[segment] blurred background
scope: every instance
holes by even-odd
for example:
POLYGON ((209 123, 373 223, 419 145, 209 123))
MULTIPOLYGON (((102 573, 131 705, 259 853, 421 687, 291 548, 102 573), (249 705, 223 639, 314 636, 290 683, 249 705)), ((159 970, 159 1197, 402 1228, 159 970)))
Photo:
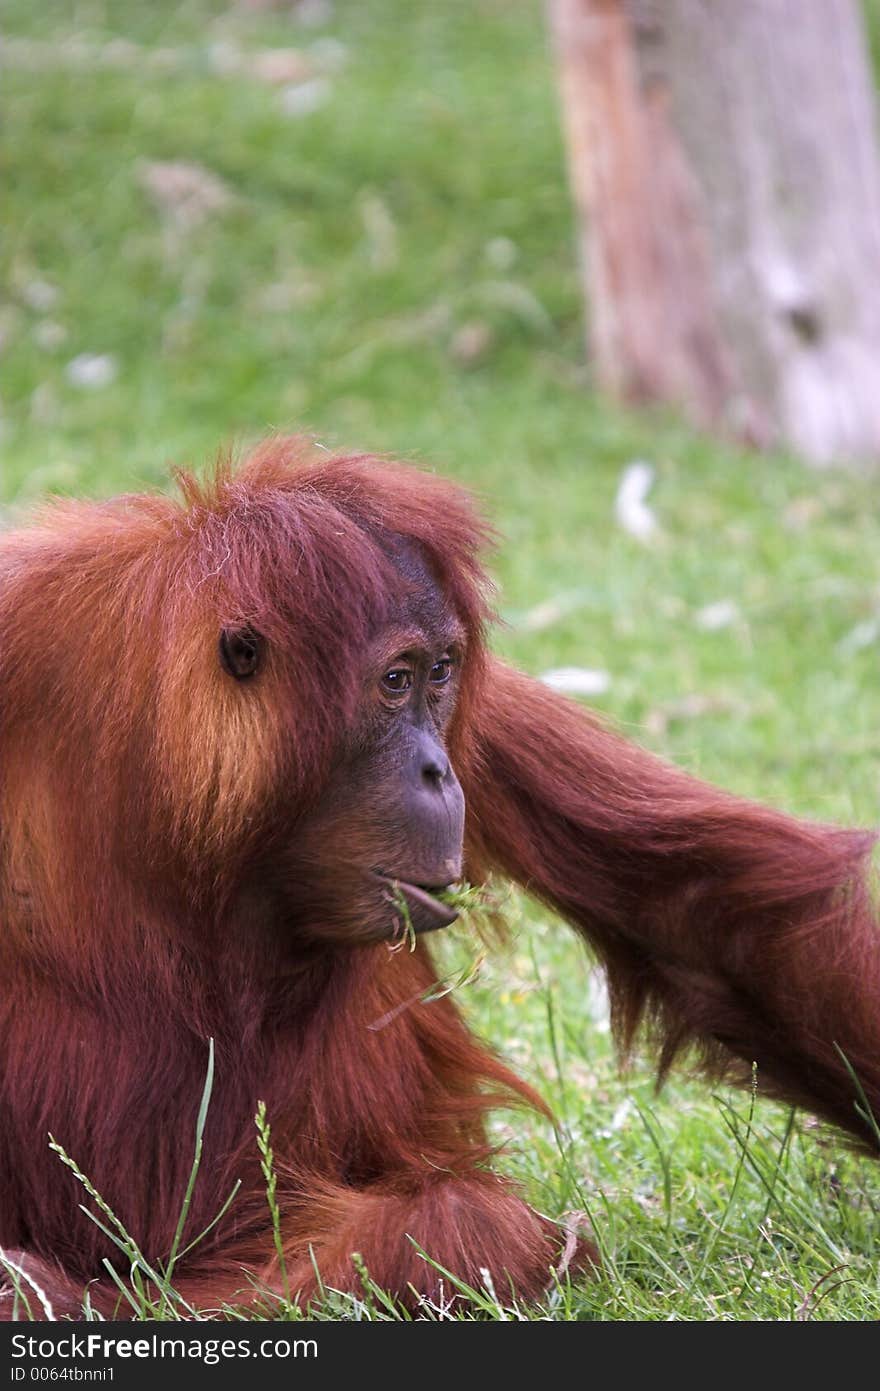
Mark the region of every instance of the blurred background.
MULTIPOLYGON (((639 740, 713 781, 803 814, 858 823, 878 822, 880 554, 876 428, 880 385, 872 376, 877 268, 867 233, 840 271, 838 295, 820 267, 816 296, 808 274, 824 213, 806 198, 787 262, 804 271, 806 288, 782 273, 749 282, 755 223, 677 233, 680 162, 665 124, 666 163, 651 158, 663 102, 644 123, 658 53, 696 114, 678 133, 710 207, 730 150, 695 147, 717 79, 706 57, 657 38, 657 6, 638 6, 638 33, 621 34, 614 3, 542 6, 535 0, 148 0, 3 0, 3 354, 0 516, 7 523, 49 491, 99 494, 166 486, 171 464, 200 464, 276 429, 308 431, 328 447, 387 452, 454 476, 475 491, 498 527, 499 648, 529 671, 590 700, 639 740), (799 409, 837 372, 859 380, 845 435, 798 433, 799 409), (641 242, 615 283, 620 188, 636 188, 627 226, 645 230, 644 192, 686 257, 641 242), (766 290, 798 344, 796 387, 746 332, 767 321, 766 290), (647 304, 658 286, 647 369, 626 358, 625 297, 647 304), (677 338, 682 278, 693 269, 726 302, 705 335, 699 291, 677 338), (694 363, 721 362, 709 404, 685 370, 663 377, 683 341, 694 363), (638 68, 627 120, 609 129, 617 62, 638 68), (864 316, 825 362, 814 350, 841 310, 864 316), (654 165, 675 171, 672 194, 626 176, 654 165), (613 28, 577 30, 584 17, 613 28)), ((594 1195, 629 1190, 612 1242, 683 1211, 679 1244, 657 1256, 627 1248, 659 1300, 679 1298, 699 1213, 716 1203, 722 1250, 738 1272, 691 1311, 788 1316, 841 1249, 868 1271, 875 1251, 871 1225, 841 1211, 828 1183, 843 1165, 863 1216, 876 1202, 855 1160, 811 1149, 804 1161, 830 1245, 761 1254, 777 1276, 779 1305, 763 1303, 748 1282, 767 1194, 759 1178, 744 1176, 735 1203, 717 1176, 735 1171, 740 1153, 707 1094, 683 1082, 655 1103, 648 1082, 616 1077, 599 992, 587 1004, 575 947, 536 910, 524 908, 535 930, 469 989, 473 1018, 560 1106, 576 1146, 578 1173, 594 1195), (683 1114, 692 1117, 697 1142, 672 1151, 683 1114)), ((763 60, 798 118, 841 91, 833 63, 853 63, 853 30, 836 58, 822 29, 801 39, 794 70, 766 35, 763 60)), ((864 107, 852 145, 824 144, 829 165, 860 177, 817 193, 850 229, 874 226, 873 113, 864 107)), ((538 1129, 513 1164, 552 1209, 561 1203, 557 1139, 538 1129)), ((872 85, 878 10, 827 0, 826 18, 857 23, 864 71, 872 85)), ((741 138, 791 161, 790 135, 761 110, 741 138)), ((738 206, 748 206, 762 174, 740 160, 738 206)), ((827 1314, 862 1316, 845 1291, 826 1301, 827 1314)), ((772 0, 777 19, 795 39, 790 2, 772 0)), ((804 170, 821 167, 799 134, 804 170)), ((780 225, 766 214, 762 229, 776 245, 780 225)), ((877 1298, 872 1276, 859 1286, 859 1299, 877 1298)), ((676 24, 687 24, 688 3, 675 0, 676 24)))

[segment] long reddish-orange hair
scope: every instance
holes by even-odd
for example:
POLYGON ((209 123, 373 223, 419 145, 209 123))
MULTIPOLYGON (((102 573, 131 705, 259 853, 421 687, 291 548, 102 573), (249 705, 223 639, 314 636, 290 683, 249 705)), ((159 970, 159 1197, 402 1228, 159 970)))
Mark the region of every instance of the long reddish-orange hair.
MULTIPOLYGON (((226 1215, 179 1267, 186 1299, 214 1299, 278 1276, 252 1126, 257 1099, 265 1099, 273 1130, 291 1288, 309 1294, 316 1264, 328 1284, 352 1285, 351 1250, 362 1251, 376 1280, 410 1299, 435 1287, 414 1241, 475 1283, 484 1269, 528 1295, 543 1288, 561 1243, 552 1226, 488 1169, 487 1107, 538 1098, 470 1035, 449 997, 425 1003, 435 981, 428 949, 303 947, 245 930, 232 909, 259 846, 295 832, 318 793, 359 698, 362 655, 404 582, 388 548, 402 541, 418 550, 464 627, 466 654, 449 749, 467 796, 466 856, 470 877, 502 872, 548 902, 589 941, 609 970, 616 1029, 624 1046, 644 1018, 659 1043, 661 1072, 689 1045, 712 1074, 757 1071, 759 1088, 801 1103, 876 1149, 880 1093, 880 951, 868 873, 872 834, 806 823, 713 789, 629 744, 574 704, 488 657, 483 643, 489 596, 480 557, 488 533, 464 492, 438 478, 365 456, 320 458, 296 441, 270 440, 237 469, 224 465, 204 484, 182 476, 183 502, 137 495, 105 503, 53 502, 28 527, 0 537, 0 1245, 21 1251, 63 1309, 73 1310, 113 1246, 76 1208, 77 1186, 45 1143, 51 1130, 154 1260, 169 1252, 186 1184, 210 1037, 217 1071, 187 1233, 208 1228, 237 1179, 243 1186, 226 1215), (224 679, 216 658, 219 630, 249 624, 267 637, 267 679, 247 691, 224 679)), ((111 1312, 118 1295, 105 1281, 93 1298, 111 1312)))

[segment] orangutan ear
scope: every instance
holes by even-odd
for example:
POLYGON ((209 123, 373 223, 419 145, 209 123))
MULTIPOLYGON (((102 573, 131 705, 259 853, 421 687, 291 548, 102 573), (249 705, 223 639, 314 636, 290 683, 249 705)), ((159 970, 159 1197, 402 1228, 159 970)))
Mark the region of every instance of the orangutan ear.
POLYGON ((237 680, 244 680, 254 675, 259 668, 263 645, 261 637, 252 629, 248 627, 240 629, 224 629, 221 633, 219 641, 219 651, 221 663, 226 672, 237 680))

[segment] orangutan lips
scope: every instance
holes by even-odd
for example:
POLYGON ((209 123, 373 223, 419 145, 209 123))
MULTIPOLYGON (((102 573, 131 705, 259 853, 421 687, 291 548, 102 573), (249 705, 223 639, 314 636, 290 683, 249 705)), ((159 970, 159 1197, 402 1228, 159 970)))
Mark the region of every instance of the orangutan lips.
POLYGON ((440 887, 434 892, 425 887, 383 874, 376 876, 392 889, 391 901, 399 906, 399 897, 403 898, 410 917, 412 930, 417 934, 439 930, 450 925, 458 919, 458 910, 442 902, 435 896, 435 892, 441 892, 440 887))

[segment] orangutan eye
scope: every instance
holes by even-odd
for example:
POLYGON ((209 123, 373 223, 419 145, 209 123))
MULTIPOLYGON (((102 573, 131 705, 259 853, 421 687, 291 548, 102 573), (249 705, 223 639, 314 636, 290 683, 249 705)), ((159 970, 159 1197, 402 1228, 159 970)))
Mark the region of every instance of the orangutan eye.
POLYGON ((220 634, 219 649, 221 663, 226 671, 237 680, 247 679, 255 673, 258 667, 260 658, 261 639, 255 631, 249 628, 239 630, 227 629, 220 634))
POLYGON ((408 692, 413 684, 413 673, 411 669, 406 667, 397 667, 388 670, 384 675, 381 683, 384 691, 394 696, 399 696, 408 692))
POLYGON ((447 683, 451 677, 453 665, 452 660, 449 656, 443 656, 432 666, 429 677, 431 684, 436 685, 442 685, 447 683))

